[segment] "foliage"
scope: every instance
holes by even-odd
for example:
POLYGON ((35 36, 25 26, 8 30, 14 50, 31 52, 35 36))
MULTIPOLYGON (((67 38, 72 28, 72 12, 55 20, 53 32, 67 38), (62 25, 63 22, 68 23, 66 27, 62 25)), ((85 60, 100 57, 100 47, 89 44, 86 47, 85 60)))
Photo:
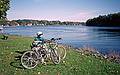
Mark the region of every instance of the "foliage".
POLYGON ((0 0, 0 25, 6 25, 7 23, 6 18, 7 14, 7 10, 9 10, 10 6, 9 8, 10 4, 10 0, 0 0))
POLYGON ((9 21, 4 19, 0 19, 0 25, 8 25, 9 21))
POLYGON ((9 11, 10 6, 9 8, 10 4, 10 0, 0 0, 0 19, 5 19, 7 14, 8 13, 6 13, 8 9, 9 11))
POLYGON ((112 14, 110 14, 101 16, 101 15, 98 17, 91 19, 87 20, 86 25, 89 26, 120 26, 120 12, 112 14))

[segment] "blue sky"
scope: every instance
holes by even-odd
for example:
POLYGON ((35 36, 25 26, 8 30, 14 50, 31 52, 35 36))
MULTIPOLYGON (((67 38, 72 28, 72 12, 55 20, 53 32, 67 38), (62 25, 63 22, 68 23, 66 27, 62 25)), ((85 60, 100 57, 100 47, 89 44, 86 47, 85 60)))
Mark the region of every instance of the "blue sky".
POLYGON ((11 7, 9 11, 8 12, 8 18, 9 20, 20 19, 29 19, 44 20, 42 19, 47 20, 52 20, 69 21, 85 21, 90 18, 91 18, 101 15, 112 13, 120 12, 120 0, 11 0, 11 7))

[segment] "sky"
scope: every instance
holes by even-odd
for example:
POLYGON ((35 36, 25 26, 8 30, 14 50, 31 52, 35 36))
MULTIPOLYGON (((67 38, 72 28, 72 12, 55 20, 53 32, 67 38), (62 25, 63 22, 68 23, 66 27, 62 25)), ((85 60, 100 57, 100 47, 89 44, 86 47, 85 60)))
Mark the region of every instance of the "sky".
POLYGON ((100 15, 105 15, 107 14, 120 12, 120 0, 11 0, 10 5, 10 9, 7 13, 9 14, 7 16, 9 20, 22 19, 26 19, 43 20, 50 20, 48 21, 54 20, 67 21, 84 22, 89 19, 95 17, 99 16, 100 15))

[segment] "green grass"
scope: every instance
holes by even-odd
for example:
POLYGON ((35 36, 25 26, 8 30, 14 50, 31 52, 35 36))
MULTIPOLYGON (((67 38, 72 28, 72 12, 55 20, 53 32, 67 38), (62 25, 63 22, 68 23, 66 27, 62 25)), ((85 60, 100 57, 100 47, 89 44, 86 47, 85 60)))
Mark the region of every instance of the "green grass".
MULTIPOLYGON (((19 59, 23 52, 24 51, 26 51, 30 49, 30 43, 31 43, 33 39, 29 37, 15 36, 9 36, 8 40, 4 40, 0 39, 0 75, 120 75, 120 64, 115 63, 102 59, 96 58, 93 56, 82 55, 82 54, 78 52, 71 48, 72 49, 67 49, 67 55, 63 63, 62 61, 59 65, 55 65, 52 63, 47 63, 47 65, 40 65, 42 64, 36 65, 38 66, 33 69, 29 70, 28 69, 24 69, 21 64, 19 59)), ((0 38, 2 37, 0 34, 0 38)))

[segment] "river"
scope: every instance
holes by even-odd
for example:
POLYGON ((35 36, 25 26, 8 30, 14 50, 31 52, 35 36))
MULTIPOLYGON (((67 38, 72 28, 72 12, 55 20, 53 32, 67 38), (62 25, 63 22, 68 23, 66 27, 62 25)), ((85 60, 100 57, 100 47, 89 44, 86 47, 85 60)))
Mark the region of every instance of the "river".
POLYGON ((69 25, 70 26, 66 26, 62 25, 64 26, 24 26, 10 27, 6 27, 4 28, 4 32, 7 33, 11 34, 18 35, 26 36, 35 37, 36 32, 41 31, 45 34, 44 35, 43 37, 47 39, 60 37, 61 39, 62 37, 61 43, 73 46, 74 47, 81 48, 79 47, 88 46, 98 49, 101 52, 105 53, 111 51, 119 51, 120 53, 120 27, 94 27, 80 26, 82 25, 77 26, 73 26, 69 25))

